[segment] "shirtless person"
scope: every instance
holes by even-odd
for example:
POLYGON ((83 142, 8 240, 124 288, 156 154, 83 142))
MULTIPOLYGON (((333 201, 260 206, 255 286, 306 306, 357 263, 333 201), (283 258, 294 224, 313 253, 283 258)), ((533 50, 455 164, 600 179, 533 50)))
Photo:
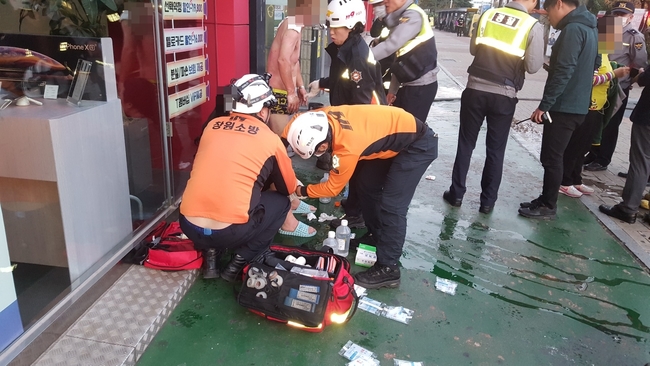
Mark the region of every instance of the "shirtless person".
POLYGON ((307 95, 301 73, 299 59, 300 55, 301 33, 303 26, 313 26, 324 23, 326 4, 325 0, 288 0, 288 16, 280 24, 269 51, 267 63, 267 71, 274 76, 269 83, 278 101, 278 105, 272 110, 269 125, 273 132, 280 135, 288 122, 291 114, 296 113, 300 105, 307 105, 307 95), (322 23, 319 18, 323 18, 322 23))

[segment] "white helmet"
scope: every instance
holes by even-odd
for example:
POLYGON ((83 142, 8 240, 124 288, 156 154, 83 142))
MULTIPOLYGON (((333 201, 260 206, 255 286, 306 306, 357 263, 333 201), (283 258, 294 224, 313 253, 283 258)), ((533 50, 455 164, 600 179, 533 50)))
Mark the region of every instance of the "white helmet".
POLYGON ((326 19, 330 28, 347 27, 345 28, 352 29, 359 22, 365 26, 366 22, 366 12, 364 4, 361 0, 335 0, 328 4, 327 18, 326 19))
POLYGON ((233 101, 232 111, 241 113, 252 114, 260 112, 264 106, 271 108, 277 104, 277 100, 274 95, 268 83, 271 75, 267 73, 263 75, 250 74, 245 75, 231 84, 231 93, 233 101))
POLYGON ((310 111, 297 116, 290 126, 287 135, 287 140, 293 149, 301 158, 306 159, 310 158, 315 152, 318 146, 325 141, 328 135, 329 125, 325 112, 321 111, 310 111))

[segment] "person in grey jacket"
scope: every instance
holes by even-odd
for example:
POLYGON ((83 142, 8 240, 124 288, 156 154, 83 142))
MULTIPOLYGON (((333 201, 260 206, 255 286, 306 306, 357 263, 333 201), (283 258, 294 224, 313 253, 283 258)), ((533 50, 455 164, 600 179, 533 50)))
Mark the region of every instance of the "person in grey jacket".
MULTIPOLYGON (((645 87, 638 102, 630 116, 632 123, 629 158, 629 171, 622 194, 623 201, 613 206, 601 205, 598 209, 609 216, 614 217, 631 224, 635 223, 637 216, 638 208, 641 202, 646 184, 647 178, 650 174, 650 142, 650 89, 645 87)), ((650 85, 650 72, 642 72, 638 77, 638 83, 641 87, 650 85)))
POLYGON ((422 121, 426 121, 430 109, 438 89, 437 76, 438 71, 437 62, 437 51, 433 31, 426 13, 412 0, 385 0, 386 12, 385 23, 390 32, 386 40, 376 45, 371 49, 376 60, 381 60, 396 54, 396 60, 390 65, 391 81, 387 99, 388 103, 406 110, 422 121))
POLYGON ((544 168, 544 174, 542 194, 536 199, 520 204, 519 214, 528 218, 546 219, 555 218, 557 209, 556 205, 563 174, 563 154, 574 130, 582 123, 589 109, 591 100, 591 89, 596 62, 598 38, 595 18, 579 0, 547 0, 544 4, 551 26, 562 31, 552 49, 549 66, 549 71, 542 99, 538 107, 531 115, 532 122, 544 123, 540 160, 544 168))
POLYGON ((448 191, 444 192, 443 199, 453 206, 460 206, 466 190, 466 179, 472 155, 483 120, 487 118, 486 156, 482 176, 479 212, 487 214, 493 210, 497 198, 502 176, 504 158, 510 127, 517 103, 517 92, 522 88, 526 72, 535 73, 541 68, 544 60, 544 41, 543 26, 527 13, 535 9, 538 0, 514 0, 505 7, 487 10, 481 17, 470 41, 470 53, 475 57, 468 71, 468 81, 461 98, 460 123, 457 151, 452 174, 452 182, 448 191))

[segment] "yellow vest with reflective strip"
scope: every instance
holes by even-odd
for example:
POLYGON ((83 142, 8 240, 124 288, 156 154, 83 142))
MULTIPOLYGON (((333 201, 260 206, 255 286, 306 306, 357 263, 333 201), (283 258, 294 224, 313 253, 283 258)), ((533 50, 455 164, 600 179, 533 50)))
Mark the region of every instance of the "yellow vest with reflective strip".
POLYGON ((407 9, 415 10, 421 15, 422 21, 421 29, 416 37, 408 41, 396 52, 396 56, 398 57, 402 56, 410 51, 418 45, 434 37, 434 33, 429 22, 428 17, 424 11, 416 4, 411 4, 407 9))
POLYGON ((507 7, 490 9, 485 12, 481 18, 476 39, 476 45, 481 44, 498 49, 508 54, 519 57, 524 57, 527 45, 528 33, 538 21, 525 12, 507 7))
MULTIPOLYGON (((604 83, 593 87, 592 86, 592 90, 590 110, 601 110, 604 106, 607 100, 607 94, 611 80, 604 83)), ((602 60, 601 65, 595 74, 598 75, 603 75, 613 70, 609 60, 607 54, 601 54, 602 60)))

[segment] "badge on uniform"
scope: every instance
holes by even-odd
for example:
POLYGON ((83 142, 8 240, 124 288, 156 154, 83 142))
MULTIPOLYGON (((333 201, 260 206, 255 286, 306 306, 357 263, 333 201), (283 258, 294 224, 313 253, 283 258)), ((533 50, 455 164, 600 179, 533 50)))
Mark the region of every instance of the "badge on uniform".
POLYGON ((634 46, 636 50, 641 50, 643 47, 643 42, 637 42, 633 44, 635 45, 634 46))
POLYGON ((411 19, 407 17, 402 17, 399 19, 399 23, 405 23, 409 21, 411 19))
POLYGON ((362 73, 359 71, 355 69, 350 75, 350 79, 354 82, 358 84, 362 79, 362 73))

